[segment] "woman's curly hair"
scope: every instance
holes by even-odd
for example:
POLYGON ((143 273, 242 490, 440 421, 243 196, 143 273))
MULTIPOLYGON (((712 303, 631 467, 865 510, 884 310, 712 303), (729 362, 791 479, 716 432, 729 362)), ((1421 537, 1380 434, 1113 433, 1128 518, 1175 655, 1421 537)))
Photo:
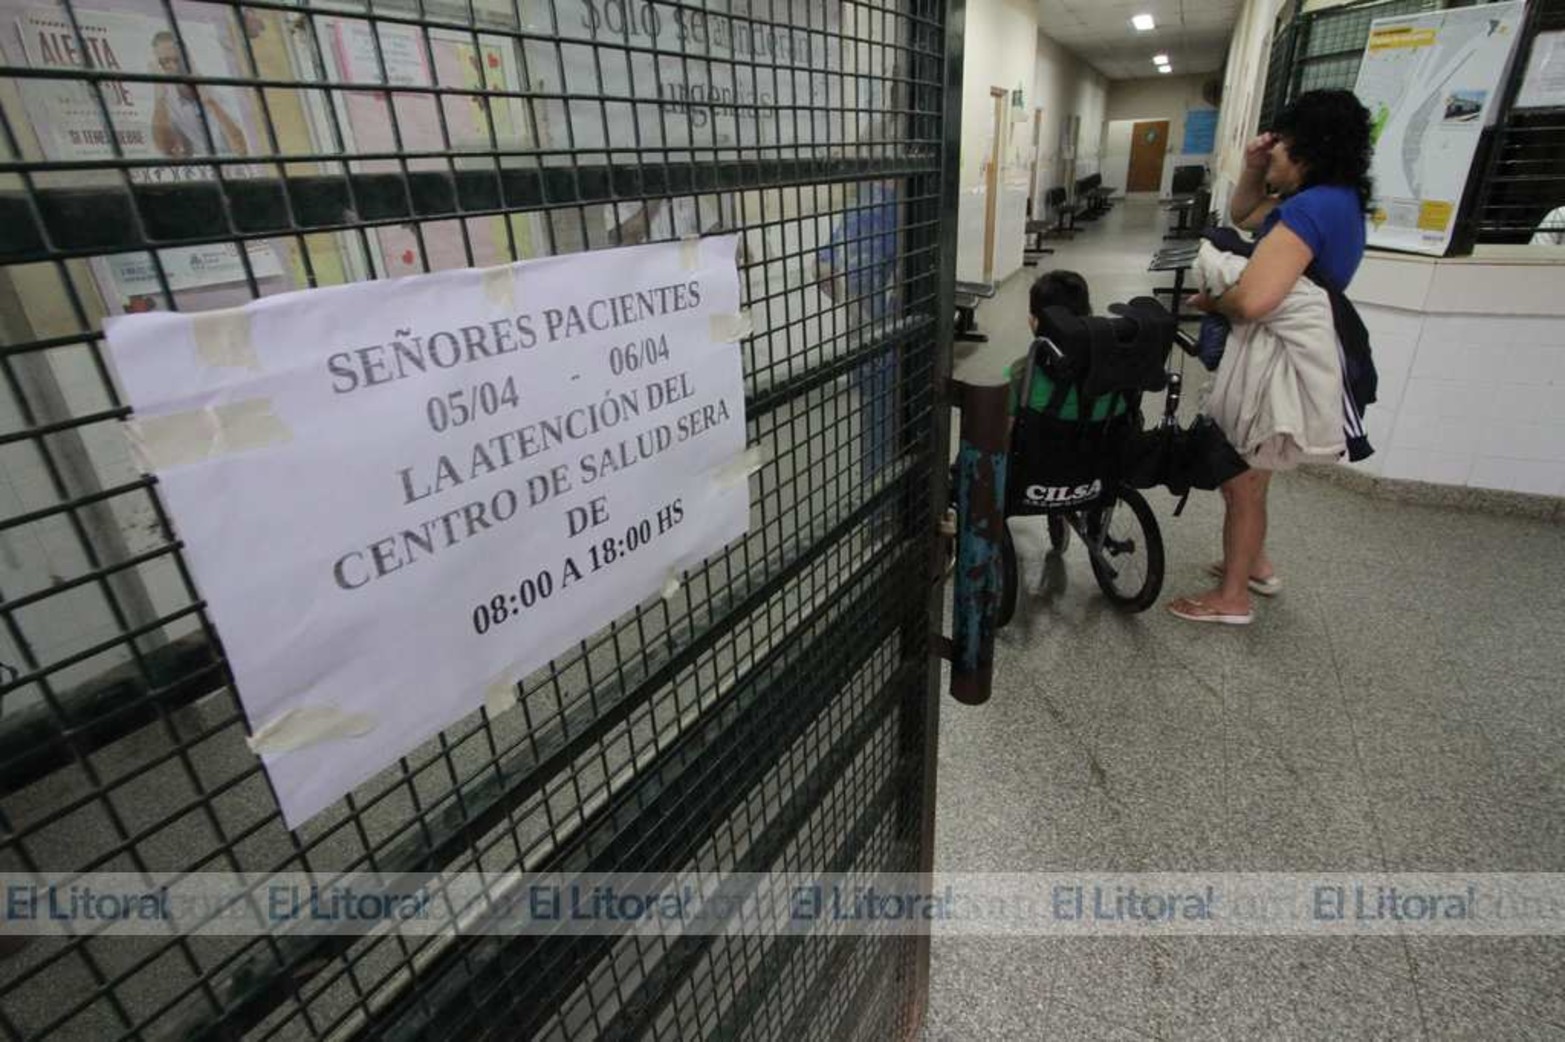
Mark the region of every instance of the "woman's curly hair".
POLYGON ((1304 167, 1304 187, 1319 185, 1338 185, 1354 188, 1358 193, 1362 208, 1368 213, 1372 187, 1369 174, 1372 152, 1370 114, 1352 92, 1345 90, 1317 90, 1304 93, 1283 109, 1270 130, 1286 142, 1290 156, 1304 167))

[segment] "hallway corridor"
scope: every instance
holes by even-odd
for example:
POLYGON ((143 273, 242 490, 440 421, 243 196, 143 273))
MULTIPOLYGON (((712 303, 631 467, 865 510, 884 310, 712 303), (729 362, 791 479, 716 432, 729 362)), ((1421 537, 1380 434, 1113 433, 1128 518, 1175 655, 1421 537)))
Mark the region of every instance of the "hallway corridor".
MULTIPOLYGON (((1557 872, 1565 861, 1565 710, 1559 645, 1565 630, 1565 539, 1557 524, 1371 499, 1312 475, 1281 474, 1272 491, 1270 549, 1287 587, 1276 599, 1258 599, 1256 624, 1244 629, 1190 625, 1166 613, 1167 599, 1205 588, 1204 567, 1219 556, 1220 497, 1196 492, 1179 519, 1166 491, 1148 493, 1162 522, 1169 563, 1163 602, 1142 616, 1120 616, 1099 595, 1079 545, 1066 552, 1063 573, 1045 567, 1042 521, 1013 521, 1025 582, 1015 621, 997 639, 994 698, 980 708, 942 701, 936 870, 952 872, 1557 872)), ((1565 1039, 1565 938, 946 938, 935 937, 927 1041, 1179 1039, 1565 1039)), ((1026 286, 1050 267, 1077 269, 1088 279, 1097 311, 1164 280, 1144 271, 1165 219, 1150 203, 1127 203, 1006 283, 978 312, 988 345, 958 345, 957 377, 992 382, 1026 348, 1026 286)), ((1192 359, 1185 368, 1195 393, 1206 376, 1192 359)))

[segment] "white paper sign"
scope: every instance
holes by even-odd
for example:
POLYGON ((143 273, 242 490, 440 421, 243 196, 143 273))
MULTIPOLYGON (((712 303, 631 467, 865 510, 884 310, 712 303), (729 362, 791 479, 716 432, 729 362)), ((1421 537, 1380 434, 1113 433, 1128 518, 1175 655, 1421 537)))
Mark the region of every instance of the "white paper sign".
POLYGON ((126 430, 146 466, 154 471, 234 670, 238 691, 289 826, 296 827, 421 742, 663 587, 675 573, 744 533, 748 519, 742 372, 734 236, 590 253, 279 295, 222 313, 129 315, 107 322, 108 347, 136 413, 126 430))
POLYGON ((1538 34, 1533 41, 1530 58, 1520 93, 1515 103, 1515 108, 1565 107, 1565 30, 1538 34))

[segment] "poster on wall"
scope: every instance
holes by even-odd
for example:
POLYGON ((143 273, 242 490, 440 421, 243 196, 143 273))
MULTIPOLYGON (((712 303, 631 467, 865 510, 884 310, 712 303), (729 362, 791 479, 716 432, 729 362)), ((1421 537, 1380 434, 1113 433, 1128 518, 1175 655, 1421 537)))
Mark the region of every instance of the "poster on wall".
POLYGON ((1186 111, 1182 152, 1186 156, 1211 154, 1215 149, 1218 118, 1218 110, 1210 108, 1193 108, 1186 111))
MULTIPOLYGON (((377 90, 332 92, 335 113, 317 112, 317 146, 330 151, 336 131, 348 153, 430 153, 429 157, 406 160, 406 170, 495 169, 494 152, 519 153, 533 144, 522 102, 515 98, 477 94, 445 95, 377 90)), ((524 87, 511 40, 502 38, 380 22, 377 34, 365 20, 319 15, 314 24, 328 81, 395 87, 453 87, 476 92, 516 92, 524 87)), ((392 277, 471 266, 485 267, 536 254, 534 219, 525 215, 468 219, 464 224, 455 220, 383 227, 374 230, 376 276, 392 277)), ((390 158, 354 161, 356 172, 400 173, 405 163, 390 158)), ((301 61, 308 61, 316 43, 302 33, 296 41, 301 61)))
MULTIPOLYGON (((215 167, 187 161, 206 156, 240 157, 268 150, 259 109, 252 93, 234 87, 106 80, 100 92, 78 79, 27 78, 16 83, 43 158, 54 161, 170 158, 181 165, 131 167, 131 181, 150 184, 214 179, 215 167)), ((66 71, 86 68, 221 77, 248 77, 237 23, 227 9, 210 5, 175 2, 181 36, 176 37, 158 0, 122 0, 99 7, 85 0, 73 6, 81 38, 61 8, 45 4, 0 3, 0 17, 11 26, 2 36, 5 60, 18 66, 66 71)), ((235 245, 225 243, 158 250, 162 265, 172 291, 248 283, 244 264, 235 245)), ((92 260, 94 274, 111 311, 138 310, 154 306, 162 291, 150 254, 128 253, 92 260)), ((282 275, 283 263, 270 244, 253 242, 246 247, 251 271, 258 281, 282 275)), ((224 164, 221 176, 230 179, 256 177, 261 172, 246 164, 224 164)))
POLYGON ((125 430, 144 470, 154 473, 234 672, 237 692, 289 827, 296 827, 451 723, 483 706, 497 713, 515 704, 515 683, 667 585, 748 529, 749 503, 735 236, 586 253, 283 294, 224 311, 120 316, 105 325, 110 355, 135 412, 125 430))
POLYGON ((1367 240, 1371 246, 1444 256, 1451 241, 1460 205, 1484 127, 1492 122, 1521 26, 1524 4, 1516 1, 1373 21, 1354 92, 1371 114, 1374 190, 1367 240))

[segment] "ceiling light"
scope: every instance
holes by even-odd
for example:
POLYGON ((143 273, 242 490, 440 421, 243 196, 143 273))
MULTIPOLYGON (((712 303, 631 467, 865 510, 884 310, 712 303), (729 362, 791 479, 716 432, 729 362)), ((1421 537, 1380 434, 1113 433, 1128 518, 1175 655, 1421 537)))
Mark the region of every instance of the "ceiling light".
POLYGON ((1152 57, 1153 63, 1157 65, 1164 65, 1169 64, 1169 59, 1167 54, 1158 54, 1152 57))
POLYGON ((1157 67, 1160 74, 1168 74, 1172 72, 1171 66, 1165 65, 1157 67))
POLYGON ((1155 24, 1152 14, 1137 14, 1131 19, 1131 23, 1137 31, 1149 31, 1155 29, 1155 24))

